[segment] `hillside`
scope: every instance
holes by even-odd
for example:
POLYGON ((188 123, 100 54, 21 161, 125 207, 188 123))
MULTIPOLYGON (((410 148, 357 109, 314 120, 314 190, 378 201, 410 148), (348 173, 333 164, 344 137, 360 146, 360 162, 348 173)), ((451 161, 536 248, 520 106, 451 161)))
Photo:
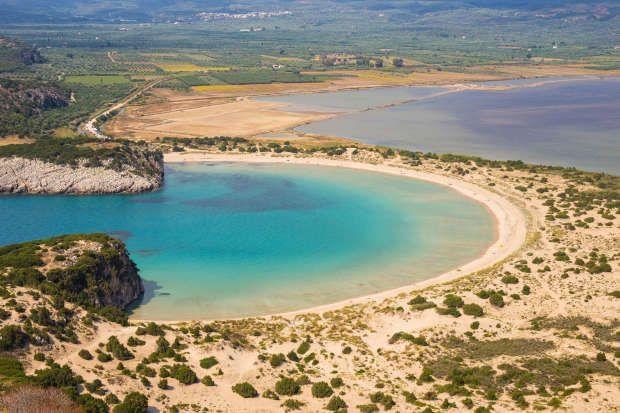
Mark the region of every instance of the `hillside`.
POLYGON ((46 60, 37 49, 18 40, 10 38, 0 35, 0 72, 14 70, 26 66, 46 62, 46 60))

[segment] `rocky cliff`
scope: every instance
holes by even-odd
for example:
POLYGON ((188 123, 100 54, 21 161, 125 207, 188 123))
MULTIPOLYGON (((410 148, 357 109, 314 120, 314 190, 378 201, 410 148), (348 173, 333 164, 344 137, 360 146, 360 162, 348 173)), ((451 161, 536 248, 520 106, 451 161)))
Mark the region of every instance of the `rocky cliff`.
MULTIPOLYGON (((0 158, 0 193, 59 194, 57 193, 80 194, 123 193, 135 193, 154 190, 160 187, 163 181, 163 175, 140 176, 128 170, 119 171, 102 167, 96 167, 60 165, 52 163, 16 157, 0 158)), ((163 172, 163 164, 161 168, 163 172)))
POLYGON ((46 294, 56 296, 87 308, 97 310, 109 307, 124 309, 145 291, 135 263, 131 260, 123 243, 105 234, 72 234, 47 239, 0 247, 0 287, 22 286, 39 289, 46 294))
POLYGON ((135 264, 131 259, 123 243, 117 240, 111 239, 97 252, 87 252, 81 257, 73 268, 69 268, 64 271, 71 276, 75 273, 83 273, 87 275, 82 279, 78 288, 79 294, 85 296, 86 303, 96 308, 112 306, 123 309, 140 297, 144 290, 142 281, 138 274, 138 270, 135 264))
MULTIPOLYGON (((11 145, 0 148, 0 193, 63 194, 136 193, 158 189, 163 183, 164 176, 163 155, 158 151, 151 151, 143 147, 134 147, 127 145, 119 145, 103 148, 51 142, 38 143, 27 145, 11 145)), ((87 143, 83 145, 97 145, 97 143, 87 143)))

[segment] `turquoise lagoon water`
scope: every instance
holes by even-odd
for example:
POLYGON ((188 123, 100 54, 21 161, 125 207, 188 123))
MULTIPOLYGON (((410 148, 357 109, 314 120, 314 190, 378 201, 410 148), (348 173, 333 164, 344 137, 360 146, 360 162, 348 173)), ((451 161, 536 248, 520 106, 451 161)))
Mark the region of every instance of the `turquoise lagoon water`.
POLYGON ((401 177, 337 168, 275 164, 266 165, 221 163, 209 164, 168 164, 166 171, 166 184, 160 192, 135 195, 76 196, 0 196, 0 214, 3 228, 0 232, 0 245, 73 232, 108 232, 124 240, 145 281, 148 292, 134 311, 133 317, 166 320, 247 316, 299 309, 353 297, 403 285, 442 273, 479 255, 494 239, 494 220, 483 206, 445 187, 401 177))
POLYGON ((455 93, 438 93, 443 89, 435 87, 401 87, 327 93, 301 94, 263 99, 288 103, 295 110, 310 110, 346 113, 341 116, 304 125, 298 128, 302 132, 351 138, 362 142, 430 152, 444 153, 449 152, 481 156, 493 159, 519 159, 534 163, 577 167, 586 170, 620 174, 620 78, 563 78, 545 79, 548 83, 533 88, 531 83, 539 83, 542 79, 527 79, 486 83, 490 85, 509 85, 517 88, 506 90, 471 90, 455 93))

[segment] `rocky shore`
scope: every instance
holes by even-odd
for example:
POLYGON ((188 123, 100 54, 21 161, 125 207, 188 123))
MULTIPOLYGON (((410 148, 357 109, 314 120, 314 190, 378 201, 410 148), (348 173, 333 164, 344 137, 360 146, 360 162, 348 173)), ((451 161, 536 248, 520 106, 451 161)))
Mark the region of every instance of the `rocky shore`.
POLYGON ((163 183, 163 158, 157 154, 152 154, 142 160, 149 164, 149 173, 138 173, 135 169, 128 165, 113 169, 104 163, 100 166, 87 165, 83 163, 76 165, 58 164, 37 159, 28 159, 14 156, 0 159, 0 193, 61 194, 59 193, 75 194, 133 193, 157 190, 163 183))

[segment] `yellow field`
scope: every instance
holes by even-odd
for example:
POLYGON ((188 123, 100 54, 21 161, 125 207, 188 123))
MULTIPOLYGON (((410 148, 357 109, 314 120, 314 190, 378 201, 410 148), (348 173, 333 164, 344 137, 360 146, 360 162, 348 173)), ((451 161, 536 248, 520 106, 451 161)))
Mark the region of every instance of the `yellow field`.
POLYGON ((191 63, 173 63, 157 62, 152 64, 154 64, 163 70, 169 72, 195 72, 218 71, 227 71, 231 69, 230 67, 216 66, 199 66, 195 64, 191 63))

